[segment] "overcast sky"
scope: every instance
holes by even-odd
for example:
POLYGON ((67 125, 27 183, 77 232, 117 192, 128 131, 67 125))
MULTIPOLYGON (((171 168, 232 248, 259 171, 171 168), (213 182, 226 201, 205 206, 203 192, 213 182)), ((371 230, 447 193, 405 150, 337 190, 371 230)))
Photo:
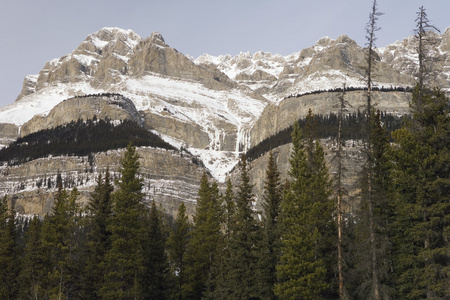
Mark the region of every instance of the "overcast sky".
MULTIPOLYGON (((343 34, 348 35, 360 45, 365 45, 365 28, 373 0, 168 0, 126 0, 46 0, 1 0, 0 17, 0 106, 12 103, 20 92, 25 74, 38 74, 47 61, 65 55, 73 50, 90 34, 104 27, 117 27, 133 30, 143 38, 148 37, 155 31, 161 33, 167 44, 185 54, 189 54, 195 58, 205 53, 215 55, 262 51, 287 55, 313 45, 323 36, 328 36, 334 39, 343 34)), ((431 22, 443 32, 450 24, 450 0, 378 0, 378 9, 385 14, 380 17, 378 24, 381 28, 377 35, 377 46, 382 47, 411 35, 415 25, 416 12, 420 6, 424 6, 431 22)))

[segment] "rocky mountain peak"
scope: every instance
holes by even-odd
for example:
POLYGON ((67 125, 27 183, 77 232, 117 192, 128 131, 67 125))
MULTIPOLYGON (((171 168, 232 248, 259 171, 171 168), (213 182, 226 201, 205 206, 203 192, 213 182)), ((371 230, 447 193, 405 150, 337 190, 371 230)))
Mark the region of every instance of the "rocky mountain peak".
MULTIPOLYGON (((86 39, 75 51, 80 50, 94 50, 97 54, 102 54, 104 50, 108 51, 108 49, 116 49, 118 45, 124 44, 128 48, 129 52, 141 41, 141 37, 132 30, 126 30, 114 27, 105 27, 100 30, 88 36, 86 39), (92 49, 86 49, 86 47, 90 48, 92 49), (93 46, 94 48, 90 47, 88 46, 93 46)), ((121 49, 117 49, 125 55, 121 49)))
POLYGON ((163 37, 160 33, 156 32, 152 32, 151 36, 150 37, 150 41, 153 43, 163 46, 167 46, 163 37))

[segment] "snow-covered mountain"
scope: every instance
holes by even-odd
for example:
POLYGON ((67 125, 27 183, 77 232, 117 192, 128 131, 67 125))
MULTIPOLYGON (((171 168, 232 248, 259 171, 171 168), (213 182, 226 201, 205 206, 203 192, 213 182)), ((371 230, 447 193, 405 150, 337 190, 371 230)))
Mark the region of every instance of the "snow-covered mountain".
MULTIPOLYGON (((211 156, 231 157, 230 166, 236 161, 236 155, 220 153, 206 154, 212 151, 238 152, 246 147, 250 130, 268 103, 276 103, 288 96, 319 90, 325 90, 341 87, 345 81, 347 86, 364 87, 364 49, 344 34, 335 40, 326 37, 321 39, 313 46, 287 56, 262 52, 219 56, 203 55, 193 60, 167 45, 160 33, 154 33, 148 38, 142 38, 131 30, 116 28, 104 28, 87 37, 73 52, 47 62, 39 74, 26 76, 22 92, 14 103, 0 109, 0 123, 12 123, 19 127, 28 122, 36 115, 45 115, 60 102, 73 96, 108 92, 121 94, 133 101, 137 109, 152 120, 170 120, 178 124, 192 124, 199 130, 200 140, 186 137, 191 135, 181 131, 170 130, 160 122, 149 122, 152 128, 174 142, 186 146, 196 153, 202 155, 205 162, 211 162, 211 156)), ((417 61, 414 51, 414 38, 408 38, 379 50, 378 75, 374 78, 378 86, 411 86, 417 61)), ((439 66, 443 69, 438 82, 446 89, 450 88, 450 63, 448 54, 450 50, 450 28, 441 35, 437 35, 438 42, 436 55, 442 58, 439 66)), ((209 168, 219 167, 212 162, 209 168)))
MULTIPOLYGON (((286 56, 262 52, 215 56, 205 54, 195 59, 185 56, 167 44, 161 34, 153 33, 149 38, 142 38, 131 30, 116 28, 104 28, 88 36, 72 53, 47 62, 39 74, 25 76, 22 91, 15 102, 0 109, 0 139, 7 143, 21 135, 28 134, 54 124, 60 124, 65 112, 60 108, 71 109, 71 119, 85 115, 72 97, 110 93, 120 94, 131 101, 140 116, 142 125, 158 134, 175 146, 185 148, 200 158, 207 169, 218 181, 223 181, 237 162, 239 153, 245 150, 252 144, 251 138, 260 141, 292 122, 308 108, 306 103, 317 106, 318 113, 332 110, 334 96, 312 96, 307 99, 295 98, 284 99, 290 96, 321 90, 341 88, 345 82, 346 86, 364 87, 365 50, 344 34, 335 40, 325 37, 310 47, 286 56), (69 98, 64 106, 57 105, 69 98), (58 122, 48 119, 59 117, 58 122)), ((413 85, 417 64, 414 39, 410 37, 378 50, 379 57, 375 77, 375 85, 382 87, 404 87, 413 85)), ((436 69, 440 71, 435 83, 450 92, 450 27, 442 34, 436 34, 436 44, 433 49, 436 69)), ((407 97, 396 95, 380 96, 384 110, 392 112, 408 109, 407 97)), ((96 100, 92 100, 86 109, 94 109, 96 100)), ((357 103, 359 94, 353 94, 357 103)))

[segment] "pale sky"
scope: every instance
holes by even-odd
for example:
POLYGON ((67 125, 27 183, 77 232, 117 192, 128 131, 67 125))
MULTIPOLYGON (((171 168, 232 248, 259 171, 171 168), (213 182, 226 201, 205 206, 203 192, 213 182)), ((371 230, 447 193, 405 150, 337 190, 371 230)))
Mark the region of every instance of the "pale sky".
MULTIPOLYGON (((342 34, 346 34, 361 46, 365 45, 365 30, 373 0, 168 0, 78 0, 74 1, 62 0, 0 0, 0 107, 14 102, 21 90, 24 77, 28 74, 37 74, 48 60, 60 57, 73 51, 88 35, 97 31, 104 27, 119 27, 125 29, 131 29, 144 38, 149 37, 153 31, 161 33, 167 44, 184 54, 188 54, 196 58, 205 53, 213 55, 229 54, 234 55, 248 51, 252 52, 263 51, 287 55, 311 46, 324 35, 334 39, 342 34)), ((432 24, 444 32, 450 25, 450 0, 378 0, 378 10, 385 14, 379 18, 378 25, 382 28, 377 33, 377 46, 382 47, 413 34, 418 7, 424 6, 432 24)))

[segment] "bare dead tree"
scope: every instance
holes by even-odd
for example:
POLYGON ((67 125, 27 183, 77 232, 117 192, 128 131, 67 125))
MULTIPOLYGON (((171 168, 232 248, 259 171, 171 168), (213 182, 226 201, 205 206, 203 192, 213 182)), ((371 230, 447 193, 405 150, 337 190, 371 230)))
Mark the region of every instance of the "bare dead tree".
POLYGON ((414 31, 417 45, 416 49, 418 56, 419 66, 417 74, 416 73, 419 92, 419 94, 416 105, 418 106, 414 109, 420 110, 422 109, 423 101, 424 90, 424 86, 429 77, 432 73, 432 65, 433 59, 431 53, 431 48, 436 44, 436 40, 431 33, 435 31, 440 32, 438 28, 430 24, 425 8, 422 5, 417 13, 416 23, 416 27, 414 31))
POLYGON ((366 65, 367 95, 366 120, 366 150, 367 156, 366 160, 367 182, 367 201, 368 213, 369 235, 371 260, 372 280, 372 288, 373 298, 376 300, 381 300, 380 284, 378 268, 378 258, 376 246, 376 239, 374 213, 373 180, 373 154, 370 135, 371 134, 372 118, 371 119, 373 105, 371 99, 372 95, 373 75, 377 56, 375 50, 375 44, 376 38, 375 33, 381 29, 377 26, 377 22, 382 13, 378 12, 377 5, 377 1, 373 0, 371 12, 369 16, 369 21, 366 27, 366 37, 368 46, 367 49, 366 65))

